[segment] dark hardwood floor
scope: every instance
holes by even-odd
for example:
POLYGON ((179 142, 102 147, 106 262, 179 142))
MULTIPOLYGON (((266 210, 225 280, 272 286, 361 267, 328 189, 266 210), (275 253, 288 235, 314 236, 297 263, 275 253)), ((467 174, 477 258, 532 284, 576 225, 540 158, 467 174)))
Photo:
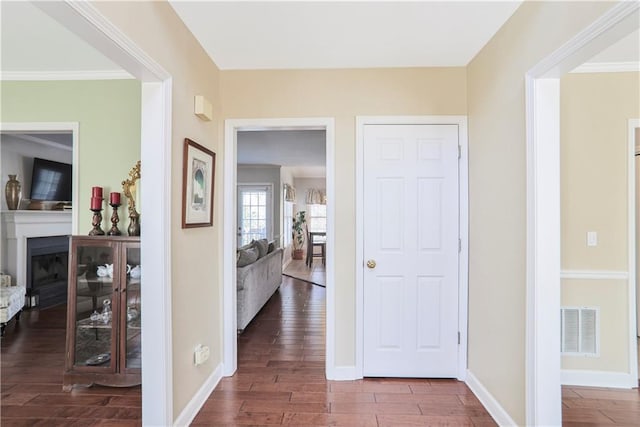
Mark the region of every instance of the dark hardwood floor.
MULTIPOLYGON (((452 380, 386 379, 368 379, 357 381, 326 381, 324 375, 325 289, 284 276, 284 284, 239 338, 239 369, 233 377, 223 379, 194 420, 194 425, 273 425, 316 426, 339 425, 351 426, 496 425, 465 384, 452 380)), ((137 426, 141 424, 141 388, 111 388, 103 387, 77 388, 68 394, 62 391, 62 375, 64 360, 66 305, 48 309, 24 311, 19 324, 12 321, 7 327, 5 336, 0 341, 0 426, 137 426)), ((638 389, 628 390, 564 386, 563 391, 563 426, 640 426, 640 393, 638 389)))
POLYGON ((570 386, 562 386, 562 402, 563 426, 640 426, 640 389, 618 389, 570 386))
POLYGON ((96 386, 88 388, 75 388, 70 392, 62 392, 62 375, 64 366, 66 305, 40 310, 27 310, 22 313, 19 324, 13 321, 8 325, 4 336, 1 340, 0 363, 0 423, 1 427, 18 426, 141 426, 141 387, 113 388, 96 386))
POLYGON ((194 420, 193 425, 244 425, 347 426, 456 425, 478 426, 495 425, 490 416, 464 383, 452 380, 396 379, 368 379, 356 381, 326 381, 325 373, 325 288, 284 276, 283 284, 238 340, 238 372, 232 377, 223 379, 194 420))

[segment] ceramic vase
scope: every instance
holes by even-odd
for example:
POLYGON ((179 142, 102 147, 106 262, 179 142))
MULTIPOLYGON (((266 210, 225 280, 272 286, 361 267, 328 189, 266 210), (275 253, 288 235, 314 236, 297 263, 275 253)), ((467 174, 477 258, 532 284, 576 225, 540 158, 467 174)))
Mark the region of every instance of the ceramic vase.
POLYGON ((14 210, 18 209, 21 199, 22 194, 21 189, 21 184, 16 178, 17 175, 13 175, 9 174, 9 180, 6 185, 5 189, 5 193, 7 206, 9 210, 14 210))
POLYGON ((131 236, 140 236, 140 231, 139 214, 134 210, 130 214, 130 222, 128 228, 128 235, 131 236))

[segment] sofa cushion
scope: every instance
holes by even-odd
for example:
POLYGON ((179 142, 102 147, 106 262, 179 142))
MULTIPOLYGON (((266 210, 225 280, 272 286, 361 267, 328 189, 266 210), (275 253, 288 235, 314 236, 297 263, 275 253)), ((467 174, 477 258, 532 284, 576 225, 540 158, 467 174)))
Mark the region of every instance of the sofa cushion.
POLYGON ((250 264, 254 262, 258 259, 258 249, 255 247, 251 247, 251 248, 239 250, 237 254, 237 267, 243 267, 250 264))
POLYGON ((268 252, 268 246, 269 244, 267 239, 262 239, 258 240, 253 240, 251 244, 252 244, 253 247, 257 248, 258 252, 258 259, 259 259, 265 256, 268 252))

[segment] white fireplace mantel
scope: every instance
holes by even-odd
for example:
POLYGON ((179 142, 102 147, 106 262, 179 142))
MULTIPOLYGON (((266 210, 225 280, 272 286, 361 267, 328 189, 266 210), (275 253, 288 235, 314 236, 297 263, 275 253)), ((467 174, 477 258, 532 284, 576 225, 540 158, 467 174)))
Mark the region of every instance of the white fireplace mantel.
POLYGON ((72 211, 49 211, 17 210, 1 212, 2 222, 2 263, 0 269, 14 277, 16 285, 26 286, 26 264, 27 238, 72 235, 72 211))

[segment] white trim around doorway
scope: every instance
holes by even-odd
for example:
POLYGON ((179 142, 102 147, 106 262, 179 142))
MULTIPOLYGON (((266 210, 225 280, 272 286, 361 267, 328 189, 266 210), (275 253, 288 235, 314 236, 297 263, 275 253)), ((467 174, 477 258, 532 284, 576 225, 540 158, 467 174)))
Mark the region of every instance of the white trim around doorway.
POLYGON ((237 175, 236 171, 237 159, 237 132, 245 130, 288 130, 323 129, 326 133, 326 181, 327 203, 327 220, 326 299, 326 379, 336 379, 341 369, 335 366, 335 260, 335 127, 333 118, 268 118, 263 119, 225 119, 224 142, 224 198, 223 255, 223 376, 232 376, 237 369, 237 317, 236 286, 236 261, 235 257, 237 241, 236 231, 237 213, 237 175))
POLYGON ((364 183, 364 126, 372 124, 396 124, 400 125, 437 124, 452 124, 458 126, 459 143, 460 147, 459 174, 459 229, 461 245, 459 260, 459 299, 458 303, 459 311, 458 325, 460 334, 460 343, 458 357, 457 380, 465 381, 467 373, 468 319, 468 216, 469 209, 468 200, 468 149, 467 116, 358 116, 356 122, 356 261, 356 334, 354 378, 363 378, 363 336, 364 327, 363 314, 364 280, 363 276, 364 262, 364 232, 363 225, 365 213, 363 207, 364 183))
POLYGON ((154 212, 144 217, 144 231, 141 236, 141 260, 143 265, 156 265, 160 267, 146 269, 144 278, 151 286, 142 287, 142 298, 145 308, 142 312, 142 425, 168 425, 174 424, 173 408, 174 404, 173 393, 171 281, 171 168, 172 79, 170 74, 90 3, 66 0, 58 2, 38 2, 37 6, 87 43, 109 58, 141 82, 141 161, 143 168, 141 183, 141 200, 142 212, 154 212), (153 186, 155 191, 144 191, 147 185, 153 186))
MULTIPOLYGON (((527 196, 526 290, 526 337, 525 341, 526 425, 560 425, 562 421, 561 398, 560 333, 560 121, 559 105, 561 76, 592 57, 604 48, 638 28, 639 2, 619 2, 606 11, 601 17, 530 69, 525 76, 526 90, 527 196)), ((635 299, 630 314, 630 324, 635 322, 635 299)), ((636 359, 628 361, 630 365, 637 365, 636 359)), ((635 335, 629 338, 635 343, 635 335)), ((630 330, 635 331, 635 324, 630 330)))

